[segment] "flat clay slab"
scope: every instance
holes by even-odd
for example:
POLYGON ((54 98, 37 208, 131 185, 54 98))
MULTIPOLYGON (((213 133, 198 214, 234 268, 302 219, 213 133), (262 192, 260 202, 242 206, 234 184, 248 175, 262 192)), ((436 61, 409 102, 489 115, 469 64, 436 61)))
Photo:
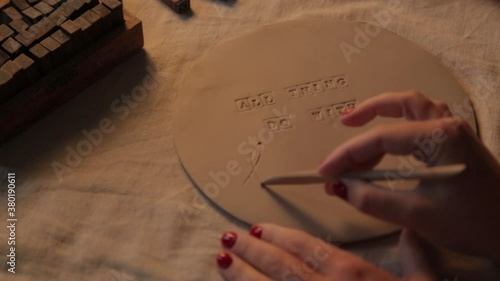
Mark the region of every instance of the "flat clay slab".
MULTIPOLYGON (((412 42, 389 32, 368 24, 335 20, 297 20, 264 27, 220 45, 209 52, 193 67, 179 96, 175 115, 174 136, 176 149, 185 170, 202 193, 229 215, 247 224, 270 222, 301 229, 324 238, 328 236, 335 242, 354 242, 394 232, 398 227, 364 215, 338 198, 327 196, 320 184, 296 186, 278 186, 267 189, 261 188, 261 181, 269 177, 296 171, 313 169, 332 149, 359 133, 377 125, 402 121, 381 117, 363 128, 346 128, 339 123, 339 116, 344 110, 382 92, 416 89, 430 97, 443 100, 449 104, 461 104, 468 101, 467 95, 461 86, 438 60, 412 42)), ((405 162, 400 158, 387 156, 377 168, 398 168, 405 162)), ((472 113, 468 121, 475 128, 475 120, 472 113)))

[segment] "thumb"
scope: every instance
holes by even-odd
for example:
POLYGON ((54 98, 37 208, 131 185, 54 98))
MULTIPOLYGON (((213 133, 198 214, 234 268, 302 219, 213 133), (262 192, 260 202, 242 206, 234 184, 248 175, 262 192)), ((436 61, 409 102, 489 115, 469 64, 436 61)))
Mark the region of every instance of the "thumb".
POLYGON ((422 206, 420 198, 418 193, 411 191, 403 191, 391 190, 387 188, 379 186, 373 183, 365 181, 347 179, 342 182, 346 185, 347 193, 347 201, 360 211, 385 221, 408 227, 414 226, 418 214, 422 206))
POLYGON ((433 245, 419 237, 416 233, 408 229, 404 229, 401 235, 399 244, 400 248, 400 254, 405 277, 403 280, 420 281, 433 281, 437 280, 436 270, 437 258, 437 252, 433 245))

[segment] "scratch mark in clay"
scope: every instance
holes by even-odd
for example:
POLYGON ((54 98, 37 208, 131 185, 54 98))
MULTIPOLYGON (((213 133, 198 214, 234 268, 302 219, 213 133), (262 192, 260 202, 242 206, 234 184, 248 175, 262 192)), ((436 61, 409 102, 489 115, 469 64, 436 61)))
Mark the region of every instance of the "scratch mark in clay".
POLYGON ((252 168, 250 172, 243 182, 243 186, 245 186, 250 179, 253 173, 254 174, 258 177, 257 173, 256 172, 256 167, 260 160, 262 155, 260 151, 256 147, 254 151, 254 152, 258 152, 257 158, 256 158, 255 162, 252 162, 252 168))

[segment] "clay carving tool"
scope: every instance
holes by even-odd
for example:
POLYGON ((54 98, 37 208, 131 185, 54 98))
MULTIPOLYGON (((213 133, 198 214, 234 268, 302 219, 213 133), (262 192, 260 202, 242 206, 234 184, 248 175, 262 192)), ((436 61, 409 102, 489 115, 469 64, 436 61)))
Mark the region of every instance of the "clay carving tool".
POLYGON ((384 169, 355 171, 347 173, 339 177, 326 177, 321 175, 316 171, 299 171, 268 178, 262 182, 262 186, 277 185, 298 185, 305 184, 322 183, 338 181, 344 179, 353 179, 371 181, 381 181, 390 179, 413 180, 442 180, 456 176, 463 172, 466 168, 466 164, 456 164, 450 165, 439 166, 417 169, 411 173, 402 173, 397 170, 384 169))

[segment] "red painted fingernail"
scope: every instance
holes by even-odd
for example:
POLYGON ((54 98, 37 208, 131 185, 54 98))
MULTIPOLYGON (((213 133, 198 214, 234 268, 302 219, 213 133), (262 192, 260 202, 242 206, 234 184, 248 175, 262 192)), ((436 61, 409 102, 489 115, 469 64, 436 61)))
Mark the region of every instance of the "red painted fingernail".
POLYGON ((349 108, 343 111, 341 115, 344 116, 345 116, 353 112, 355 108, 354 107, 350 107, 352 108, 349 108))
POLYGON ((249 232, 252 236, 259 238, 263 237, 262 236, 262 231, 263 231, 262 227, 258 226, 252 226, 249 232))
POLYGON ((326 182, 324 186, 325 192, 329 195, 334 196, 335 194, 333 190, 333 183, 332 183, 327 182, 327 184, 326 182))
POLYGON ((348 192, 347 187, 344 183, 339 181, 339 182, 332 183, 332 190, 335 195, 342 199, 346 201, 348 201, 348 192))
POLYGON ((227 253, 225 252, 218 255, 216 261, 217 259, 217 263, 220 268, 225 269, 229 267, 232 263, 232 259, 230 255, 227 253))
POLYGON ((232 248, 233 246, 236 242, 237 238, 237 234, 233 232, 225 232, 221 238, 221 242, 222 244, 225 248, 232 248))

